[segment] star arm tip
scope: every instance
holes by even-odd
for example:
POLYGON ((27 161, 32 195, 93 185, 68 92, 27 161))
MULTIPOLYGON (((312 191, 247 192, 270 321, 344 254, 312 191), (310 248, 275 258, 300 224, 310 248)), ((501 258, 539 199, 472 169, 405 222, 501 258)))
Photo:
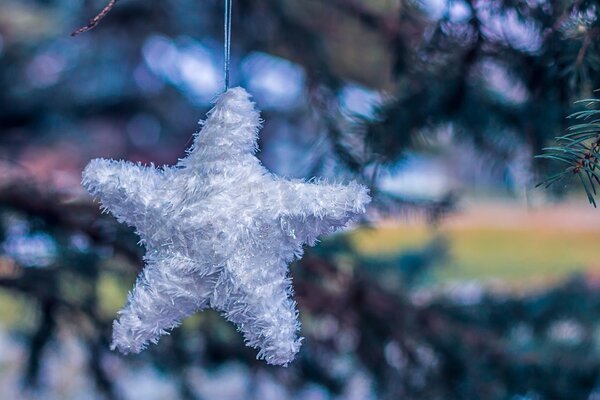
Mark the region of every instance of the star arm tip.
POLYGON ((241 154, 249 153, 254 154, 257 150, 258 133, 262 124, 259 111, 257 111, 249 93, 240 87, 235 87, 220 95, 215 101, 215 105, 207 114, 206 121, 200 121, 201 130, 195 134, 193 144, 187 151, 188 156, 180 161, 182 165, 193 167, 197 161, 221 160, 228 157, 237 157, 241 154))
POLYGON ((320 181, 308 182, 296 180, 292 181, 282 181, 282 193, 281 198, 283 205, 282 209, 287 209, 290 217, 294 218, 314 218, 338 226, 342 226, 366 211, 367 206, 371 200, 368 188, 354 181, 349 182, 348 184, 330 183, 320 181))
POLYGON ((296 305, 292 298, 291 280, 287 276, 287 265, 281 260, 248 260, 247 256, 230 260, 216 286, 211 306, 220 311, 226 318, 237 326, 239 331, 243 333, 246 345, 258 350, 257 359, 264 359, 268 364, 282 366, 286 366, 293 361, 301 346, 302 340, 297 334, 300 327, 296 305))
POLYGON ((165 254, 146 258, 147 264, 137 279, 134 289, 129 293, 127 305, 119 313, 119 318, 113 322, 113 341, 111 347, 125 354, 142 352, 150 343, 157 343, 161 336, 167 334, 174 328, 178 327, 184 318, 206 307, 209 301, 215 279, 210 275, 205 275, 198 271, 197 264, 190 259, 170 254, 165 254))
POLYGON ((118 161, 100 158, 90 161, 82 173, 82 185, 92 196, 100 200, 101 205, 121 221, 130 224, 136 224, 133 216, 144 213, 154 195, 158 179, 158 174, 154 166, 145 166, 126 161, 118 161))

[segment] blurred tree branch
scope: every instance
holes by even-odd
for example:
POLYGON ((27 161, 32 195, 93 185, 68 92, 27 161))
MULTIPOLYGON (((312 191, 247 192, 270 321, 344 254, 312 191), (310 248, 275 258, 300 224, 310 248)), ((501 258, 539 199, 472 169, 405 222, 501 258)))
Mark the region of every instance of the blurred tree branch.
MULTIPOLYGON (((554 352, 554 347, 540 338, 539 349, 525 352, 514 351, 509 337, 510 327, 518 323, 539 324, 541 331, 562 316, 547 312, 540 314, 538 303, 548 301, 547 311, 566 298, 579 303, 584 300, 600 313, 600 298, 584 285, 560 287, 546 294, 511 299, 488 297, 466 306, 451 301, 443 296, 418 306, 403 291, 391 293, 363 271, 364 260, 357 256, 350 257, 354 264, 344 267, 338 266, 337 258, 354 252, 342 236, 321 249, 311 249, 293 270, 300 310, 305 320, 334 319, 337 327, 334 336, 320 336, 311 323, 305 323, 304 332, 309 338, 297 364, 290 367, 298 379, 316 381, 336 392, 343 384, 326 364, 346 351, 339 340, 347 331, 356 336, 356 346, 352 351, 358 362, 373 375, 382 392, 392 396, 410 392, 413 398, 475 398, 487 395, 494 388, 481 382, 479 375, 506 376, 524 368, 534 371, 523 385, 552 396, 563 396, 571 387, 549 384, 548 366, 558 364, 575 377, 600 369, 600 359, 581 359, 581 353, 554 352), (415 384, 415 373, 431 384, 423 385, 415 384), (398 346, 398 354, 390 356, 390 347, 398 346), (502 321, 496 314, 507 316, 502 321)), ((21 292, 39 301, 44 312, 32 337, 28 377, 33 380, 43 359, 43 350, 52 336, 57 321, 70 321, 91 353, 88 366, 99 388, 110 398, 116 398, 110 375, 101 365, 109 341, 111 316, 100 315, 97 310, 97 288, 102 264, 96 261, 70 260, 65 255, 51 267, 43 269, 21 266, 24 273, 18 276, 0 279, 0 288, 21 292), (68 279, 71 283, 78 274, 87 283, 85 291, 75 298, 64 291, 61 280, 68 279), (90 321, 92 329, 85 328, 84 320, 90 321)), ((86 233, 95 244, 114 249, 114 254, 124 254, 134 264, 128 274, 134 277, 141 263, 140 255, 134 255, 118 236, 105 234, 118 228, 116 221, 106 221, 115 229, 100 229, 96 226, 99 216, 96 206, 84 199, 65 201, 63 194, 29 184, 24 186, 8 182, 0 185, 0 212, 7 209, 44 220, 52 229, 86 233)), ((209 365, 236 359, 261 370, 267 367, 253 360, 253 355, 243 344, 241 337, 229 343, 213 333, 221 329, 214 324, 191 330, 181 329, 149 351, 156 364, 178 373, 182 398, 195 398, 183 369, 200 362, 209 365), (187 343, 190 335, 204 337, 203 350, 187 343)), ((221 317, 213 322, 233 330, 221 317)), ((585 384, 576 390, 590 390, 585 384)), ((201 313, 210 320, 211 314, 201 313)))

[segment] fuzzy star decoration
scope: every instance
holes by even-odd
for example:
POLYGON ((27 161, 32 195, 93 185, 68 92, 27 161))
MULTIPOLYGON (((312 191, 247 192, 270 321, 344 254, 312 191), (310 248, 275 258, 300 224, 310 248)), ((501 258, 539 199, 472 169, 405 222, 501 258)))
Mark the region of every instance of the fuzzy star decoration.
POLYGON ((207 307, 217 310, 242 331, 247 345, 259 350, 257 356, 270 364, 286 365, 293 360, 300 347, 298 313, 292 297, 291 279, 288 275, 288 263, 302 256, 304 244, 313 245, 318 236, 338 230, 363 211, 370 200, 367 188, 353 182, 348 185, 282 179, 267 171, 256 157, 258 132, 261 122, 248 93, 243 88, 233 88, 221 95, 207 117, 186 156, 175 165, 158 168, 122 161, 93 159, 84 170, 82 184, 118 220, 134 227, 146 249, 145 266, 129 296, 127 304, 113 325, 113 348, 125 353, 139 353, 149 342, 156 343, 161 335, 178 326, 184 318, 207 307))

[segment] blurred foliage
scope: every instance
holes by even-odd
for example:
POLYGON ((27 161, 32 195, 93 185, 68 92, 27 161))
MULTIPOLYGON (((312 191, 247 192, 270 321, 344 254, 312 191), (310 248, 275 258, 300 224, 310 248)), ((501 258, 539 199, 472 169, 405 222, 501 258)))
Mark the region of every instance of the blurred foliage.
MULTIPOLYGON (((71 39, 69 34, 105 6, 102 1, 34 0, 3 0, 0 7, 0 156, 7 161, 0 166, 0 316, 25 345, 26 362, 20 366, 25 392, 47 389, 52 364, 63 372, 67 360, 52 361, 55 347, 66 352, 68 337, 74 336, 83 349, 83 370, 93 383, 89 397, 132 398, 159 396, 131 377, 152 365, 176 387, 168 398, 227 398, 222 392, 211 392, 210 383, 220 375, 240 370, 247 381, 247 398, 516 399, 593 399, 600 396, 599 293, 593 280, 574 279, 564 285, 527 295, 491 295, 475 284, 442 290, 414 289, 449 255, 443 238, 393 258, 359 255, 347 237, 337 235, 313 249, 292 269, 306 341, 297 361, 287 369, 274 368, 257 361, 230 324, 212 312, 200 313, 142 355, 125 358, 108 351, 111 322, 141 266, 142 250, 132 232, 98 210, 79 188, 80 171, 91 157, 106 156, 160 164, 174 162, 184 151, 197 122, 221 87, 222 1, 122 0, 95 30, 71 39)), ((531 165, 526 161, 564 128, 572 102, 599 87, 599 1, 478 1, 234 0, 232 83, 248 86, 264 114, 260 158, 272 171, 291 176, 353 177, 371 185, 375 196, 372 213, 386 215, 418 210, 434 223, 455 207, 455 193, 425 199, 387 191, 380 186, 380 171, 404 160, 408 152, 450 152, 465 175, 475 170, 496 170, 500 180, 529 184, 531 165), (463 149, 470 148, 481 159, 473 164, 463 149)), ((237 382, 225 375, 219 390, 225 391, 237 382)), ((65 398, 56 392, 43 398, 65 398)))

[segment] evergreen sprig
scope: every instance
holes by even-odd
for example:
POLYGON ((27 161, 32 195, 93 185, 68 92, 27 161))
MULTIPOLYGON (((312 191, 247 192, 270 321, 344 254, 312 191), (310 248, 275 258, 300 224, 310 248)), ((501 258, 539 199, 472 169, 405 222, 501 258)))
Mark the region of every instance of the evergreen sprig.
POLYGON ((569 176, 577 176, 586 192, 589 202, 597 208, 595 197, 597 193, 597 186, 600 186, 600 109, 594 108, 600 103, 600 99, 586 99, 576 102, 576 104, 584 103, 587 109, 573 113, 567 117, 578 122, 569 127, 565 135, 556 137, 556 146, 544 148, 545 153, 535 157, 562 162, 568 165, 564 170, 548 178, 537 185, 547 187, 569 176))

